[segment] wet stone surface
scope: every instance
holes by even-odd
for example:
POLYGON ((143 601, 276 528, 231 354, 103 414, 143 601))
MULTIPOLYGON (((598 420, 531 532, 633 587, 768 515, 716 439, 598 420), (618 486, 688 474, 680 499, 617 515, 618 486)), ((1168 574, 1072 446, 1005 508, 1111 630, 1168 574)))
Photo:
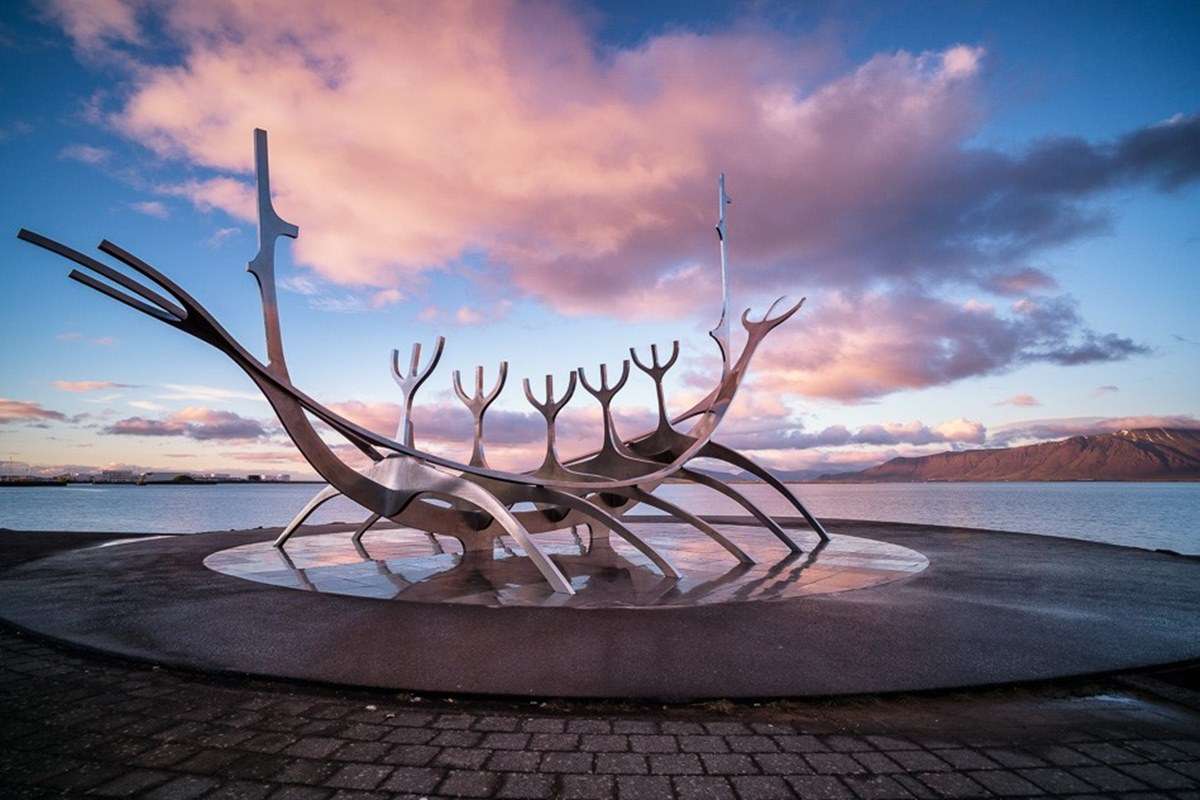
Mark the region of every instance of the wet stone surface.
POLYGON ((648 559, 614 534, 593 544, 583 526, 577 532, 559 531, 537 536, 538 543, 568 574, 577 594, 571 598, 552 592, 530 560, 521 556, 507 539, 500 539, 492 553, 464 556, 457 540, 406 529, 374 529, 357 543, 348 532, 294 537, 283 550, 266 540, 220 550, 203 559, 207 568, 226 575, 265 584, 313 592, 391 600, 497 606, 531 606, 587 608, 693 606, 727 603, 783 600, 877 586, 917 574, 930 565, 923 554, 902 545, 855 536, 835 535, 824 545, 810 530, 787 531, 805 552, 792 554, 773 534, 759 527, 727 525, 718 528, 754 559, 756 564, 742 564, 697 530, 669 523, 629 523, 632 530, 671 562, 680 573, 679 579, 666 578, 648 559))

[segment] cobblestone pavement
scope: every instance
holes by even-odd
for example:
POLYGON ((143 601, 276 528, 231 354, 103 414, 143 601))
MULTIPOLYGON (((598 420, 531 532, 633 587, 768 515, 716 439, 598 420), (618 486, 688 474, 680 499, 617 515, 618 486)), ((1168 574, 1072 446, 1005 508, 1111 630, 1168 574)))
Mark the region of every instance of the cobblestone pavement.
POLYGON ((507 703, 415 697, 178 672, 63 649, 0 627, 0 799, 72 796, 182 799, 362 800, 411 797, 713 799, 826 798, 881 800, 899 798, 1076 796, 1200 799, 1200 713, 1116 683, 884 699, 674 707, 526 702, 507 703))

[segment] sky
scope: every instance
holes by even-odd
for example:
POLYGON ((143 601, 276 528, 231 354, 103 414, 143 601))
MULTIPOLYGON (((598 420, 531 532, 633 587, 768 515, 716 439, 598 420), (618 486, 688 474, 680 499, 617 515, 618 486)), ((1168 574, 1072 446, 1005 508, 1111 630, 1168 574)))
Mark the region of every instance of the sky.
MULTIPOLYGON (((258 289, 244 268, 256 252, 252 130, 269 131, 274 207, 301 232, 280 246, 277 270, 284 341, 293 382, 323 402, 383 434, 394 434, 401 396, 389 373, 390 351, 447 337, 444 358, 415 401, 417 445, 465 461, 471 452, 471 417, 450 388, 454 369, 471 385, 480 364, 487 390, 506 359, 509 382, 485 420, 487 458, 495 467, 536 467, 545 429, 519 385, 607 363, 618 374, 630 348, 682 349, 668 380, 668 406, 678 412, 706 393, 721 369, 708 332, 720 314, 716 179, 726 173, 733 312, 762 314, 776 296, 807 297, 803 310, 767 340, 718 438, 774 468, 808 474, 858 469, 900 455, 1015 444, 1136 426, 1200 426, 1200 276, 1200 6, 1194 3, 516 2, 450 3, 55 0, 0 9, 0 301, 0 473, 113 469, 310 473, 249 381, 220 353, 67 279, 66 263, 15 238, 23 226, 91 254, 105 237, 158 267, 195 296, 253 353, 265 353, 258 289)), ((587 451, 598 442, 598 405, 580 390, 560 417, 560 451, 587 451)), ((652 382, 636 369, 614 403, 622 435, 649 428, 655 416, 652 382)))

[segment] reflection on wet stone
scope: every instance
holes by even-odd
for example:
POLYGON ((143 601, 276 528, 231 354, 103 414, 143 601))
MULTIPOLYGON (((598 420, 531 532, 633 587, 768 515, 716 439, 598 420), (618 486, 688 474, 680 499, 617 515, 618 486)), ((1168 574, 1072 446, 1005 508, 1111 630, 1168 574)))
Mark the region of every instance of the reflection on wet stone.
MULTIPOLYGON (((681 606, 778 600, 878 586, 918 573, 929 565, 923 554, 898 545, 857 537, 834 535, 829 543, 821 543, 813 533, 801 543, 804 553, 789 553, 770 532, 754 526, 718 525, 759 563, 739 564, 707 538, 676 523, 636 524, 637 533, 680 568, 681 578, 666 578, 647 558, 622 541, 606 537, 591 541, 585 528, 539 535, 538 542, 572 581, 575 597, 554 593, 514 541, 498 540, 492 552, 464 553, 457 540, 410 529, 379 529, 363 542, 354 542, 348 532, 294 538, 285 552, 264 541, 216 552, 204 560, 208 568, 234 577, 299 590, 389 600, 505 606, 634 607, 681 606)), ((807 532, 795 531, 798 540, 807 532)))

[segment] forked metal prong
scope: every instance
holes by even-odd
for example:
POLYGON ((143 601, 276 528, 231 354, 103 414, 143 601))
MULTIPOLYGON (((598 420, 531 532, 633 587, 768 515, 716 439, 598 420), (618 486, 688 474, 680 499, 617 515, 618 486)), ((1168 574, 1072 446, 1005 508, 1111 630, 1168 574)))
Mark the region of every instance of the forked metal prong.
POLYGON ((651 344, 651 364, 647 365, 640 360, 635 348, 631 347, 629 351, 634 364, 641 370, 658 380, 670 370, 677 361, 680 351, 680 343, 675 339, 672 343, 672 353, 665 364, 660 363, 657 344, 651 344))
POLYGON ((630 361, 627 359, 622 361, 622 374, 616 385, 610 388, 608 382, 607 364, 600 364, 600 387, 593 387, 588 381, 583 367, 579 367, 576 371, 580 382, 585 389, 604 404, 608 403, 615 394, 619 392, 628 380, 630 369, 630 361))
POLYGON ((414 343, 411 352, 410 365, 407 373, 401 373, 398 350, 393 349, 391 356, 391 371, 394 380, 401 389, 403 400, 396 438, 408 446, 413 446, 414 436, 411 419, 413 402, 417 391, 433 372, 440 360, 446 339, 442 336, 437 336, 433 354, 426 368, 422 371, 419 366, 421 347, 420 343, 414 343))

